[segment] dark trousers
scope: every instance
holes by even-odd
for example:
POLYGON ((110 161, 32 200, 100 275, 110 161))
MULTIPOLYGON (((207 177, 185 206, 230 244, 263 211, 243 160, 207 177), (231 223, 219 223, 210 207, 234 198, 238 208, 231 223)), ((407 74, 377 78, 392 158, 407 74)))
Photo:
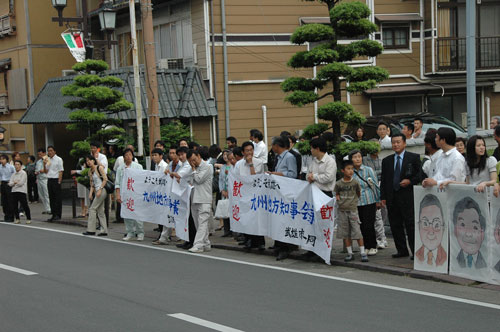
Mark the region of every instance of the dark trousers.
POLYGON ((9 186, 7 181, 3 181, 2 180, 0 190, 1 188, 1 202, 3 210, 4 216, 5 221, 13 221, 14 218, 11 200, 12 200, 11 193, 11 187, 9 186))
POLYGON ((11 201, 14 214, 16 220, 19 220, 19 211, 18 205, 19 207, 19 203, 23 209, 26 216, 27 220, 31 220, 31 215, 27 200, 26 194, 25 193, 17 192, 13 192, 12 195, 12 201, 11 201))
POLYGON ((196 227, 191 213, 190 212, 188 224, 189 232, 189 242, 190 244, 194 244, 194 240, 196 235, 196 227))
POLYGON ((120 203, 116 201, 116 208, 115 213, 116 223, 123 223, 124 221, 122 217, 121 216, 121 205, 120 203))
POLYGON ((49 199, 52 215, 55 217, 61 218, 62 212, 62 201, 61 184, 58 183, 58 179, 49 178, 47 184, 48 189, 49 199))
POLYGON ((328 196, 333 198, 333 192, 331 191, 324 191, 322 190, 323 193, 328 196))
POLYGON ((414 211, 413 198, 411 198, 411 203, 407 197, 400 195, 396 192, 394 195, 394 200, 388 206, 388 214, 390 227, 392 232, 397 252, 403 254, 408 254, 409 252, 414 253, 414 211), (408 249, 406 236, 408 239, 409 251, 408 249))
POLYGON ((265 245, 265 240, 264 236, 252 235, 247 235, 248 239, 250 239, 251 243, 251 247, 254 248, 265 245))
POLYGON ((358 206, 358 213, 361 223, 360 227, 362 234, 364 242, 365 248, 368 249, 376 248, 377 244, 376 239, 376 234, 374 226, 375 221, 376 217, 376 203, 363 206, 358 206))
POLYGON ((28 184, 28 198, 30 202, 37 201, 39 200, 38 193, 38 188, 36 182, 36 177, 28 177, 27 186, 28 184))

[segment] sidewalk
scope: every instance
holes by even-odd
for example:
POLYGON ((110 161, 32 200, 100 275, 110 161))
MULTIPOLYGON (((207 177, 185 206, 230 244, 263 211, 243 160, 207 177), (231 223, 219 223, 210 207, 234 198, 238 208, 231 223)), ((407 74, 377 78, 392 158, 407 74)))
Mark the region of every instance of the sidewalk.
MULTIPOLYGON (((342 261, 345 255, 342 251, 342 241, 335 239, 332 250, 331 263, 332 266, 344 266, 358 269, 429 280, 496 290, 500 291, 500 286, 488 284, 453 276, 413 270, 413 261, 408 257, 395 259, 390 256, 395 253, 394 244, 392 238, 388 237, 388 248, 384 249, 379 249, 377 255, 373 256, 369 256, 370 262, 364 264, 360 260, 359 251, 354 247, 356 260, 348 263, 342 261)), ((210 238, 211 243, 213 248, 240 251, 245 252, 244 246, 239 246, 237 242, 231 237, 227 238, 222 238, 223 231, 216 231, 210 238)), ((63 205, 63 211, 62 220, 56 223, 74 226, 81 227, 82 233, 87 225, 87 218, 72 218, 72 209, 70 201, 65 201, 63 205)), ((37 226, 41 226, 49 224, 46 220, 51 216, 42 214, 42 204, 38 203, 30 203, 33 224, 37 226)), ((114 210, 110 210, 110 217, 111 221, 108 226, 108 233, 110 238, 117 239, 121 239, 125 233, 124 223, 114 223, 114 210)), ((158 226, 155 224, 145 223, 145 239, 144 244, 149 244, 159 236, 158 232, 152 230, 158 226)), ((303 260, 302 254, 307 251, 299 250, 292 253, 289 259, 303 260)), ((273 251, 268 249, 264 251, 259 251, 252 249, 251 253, 259 255, 273 255, 273 251)), ((270 247, 273 243, 272 239, 266 238, 266 248, 270 247)), ((80 208, 77 206, 77 216, 80 212, 80 208)), ((21 218, 23 224, 26 218, 21 218)), ((322 264, 319 260, 316 264, 322 264)))

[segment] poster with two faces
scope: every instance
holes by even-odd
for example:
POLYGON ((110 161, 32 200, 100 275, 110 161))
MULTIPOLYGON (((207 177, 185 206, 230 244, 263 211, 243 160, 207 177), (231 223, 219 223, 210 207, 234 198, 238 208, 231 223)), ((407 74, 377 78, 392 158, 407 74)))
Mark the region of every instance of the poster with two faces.
POLYGON ((428 188, 414 187, 415 217, 415 247, 414 270, 443 273, 488 283, 493 284, 500 284, 500 198, 492 196, 490 192, 476 192, 475 186, 452 184, 441 191, 436 187, 428 188))

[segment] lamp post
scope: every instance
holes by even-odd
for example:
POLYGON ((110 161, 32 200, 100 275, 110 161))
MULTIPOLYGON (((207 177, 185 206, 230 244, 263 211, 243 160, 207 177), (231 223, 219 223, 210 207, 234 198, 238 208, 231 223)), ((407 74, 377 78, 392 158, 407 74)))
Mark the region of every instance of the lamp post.
POLYGON ((108 8, 104 8, 103 10, 99 12, 99 19, 102 31, 106 32, 108 44, 108 47, 110 50, 111 46, 111 35, 115 29, 116 23, 116 11, 113 10, 108 8))
POLYGON ((107 44, 109 49, 111 49, 111 45, 117 45, 119 42, 111 40, 111 33, 115 30, 116 18, 116 12, 110 8, 103 8, 99 13, 99 17, 101 25, 101 30, 106 32, 107 36, 107 40, 91 40, 90 37, 88 25, 88 17, 87 0, 82 0, 82 17, 63 17, 63 11, 67 5, 67 0, 51 0, 53 6, 58 12, 58 17, 52 17, 52 22, 58 22, 59 26, 63 26, 63 23, 78 23, 82 25, 81 30, 83 33, 83 40, 89 44, 107 44))

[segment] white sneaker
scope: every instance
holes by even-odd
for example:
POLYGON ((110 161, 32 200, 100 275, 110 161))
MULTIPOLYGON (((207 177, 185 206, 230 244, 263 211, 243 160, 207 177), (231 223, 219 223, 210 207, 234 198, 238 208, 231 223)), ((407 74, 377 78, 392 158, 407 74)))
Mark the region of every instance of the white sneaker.
POLYGON ((121 239, 124 241, 130 241, 134 238, 132 236, 128 235, 123 238, 121 239))
POLYGON ((143 241, 144 239, 144 234, 138 234, 137 237, 137 241, 143 241))
POLYGON ((22 212, 19 213, 20 217, 24 217, 26 215, 22 212))
POLYGON ((203 253, 204 251, 204 249, 202 248, 193 247, 189 249, 189 252, 196 253, 203 253))
POLYGON ((31 224, 31 220, 27 220, 26 223, 27 224, 31 224))
POLYGON ((16 220, 15 219, 14 224, 20 224, 20 220, 16 220))
POLYGON ((383 243, 385 242, 378 242, 377 245, 377 249, 384 249, 386 248, 386 244, 383 243))
POLYGON ((368 250, 367 254, 368 256, 372 256, 376 255, 378 251, 376 250, 378 249, 372 248, 368 250))

